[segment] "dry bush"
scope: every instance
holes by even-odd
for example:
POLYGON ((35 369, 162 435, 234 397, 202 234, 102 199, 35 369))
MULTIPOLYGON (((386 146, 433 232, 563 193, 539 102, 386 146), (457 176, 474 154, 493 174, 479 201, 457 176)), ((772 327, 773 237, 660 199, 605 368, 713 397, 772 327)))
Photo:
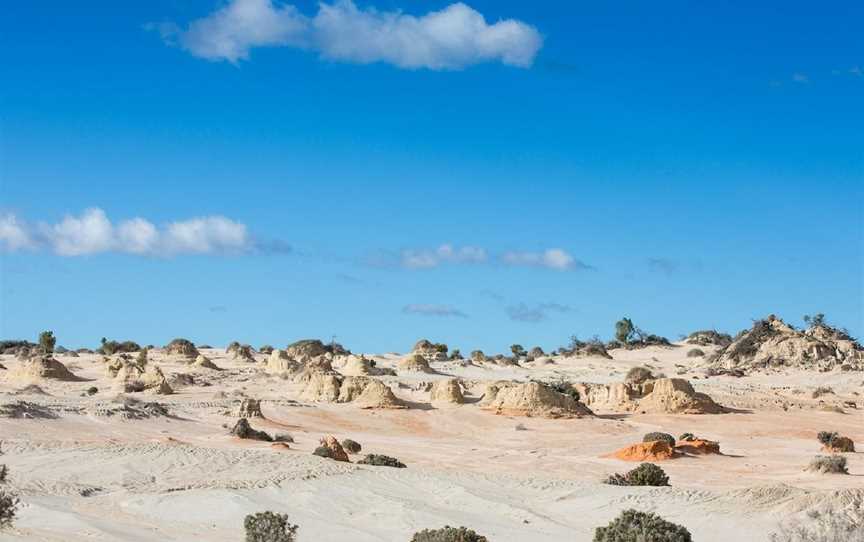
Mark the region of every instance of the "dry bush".
POLYGON ((669 522, 654 514, 642 512, 632 509, 621 511, 619 516, 606 526, 596 528, 593 542, 692 542, 692 536, 685 527, 669 522))
POLYGON ((472 530, 462 527, 457 528, 446 526, 444 528, 432 530, 428 529, 415 533, 410 542, 488 542, 487 538, 478 534, 472 530))
POLYGON ((245 538, 246 542, 294 542, 296 539, 296 532, 300 527, 287 522, 288 514, 280 514, 269 511, 259 513, 247 515, 244 521, 244 526, 246 534, 245 538))

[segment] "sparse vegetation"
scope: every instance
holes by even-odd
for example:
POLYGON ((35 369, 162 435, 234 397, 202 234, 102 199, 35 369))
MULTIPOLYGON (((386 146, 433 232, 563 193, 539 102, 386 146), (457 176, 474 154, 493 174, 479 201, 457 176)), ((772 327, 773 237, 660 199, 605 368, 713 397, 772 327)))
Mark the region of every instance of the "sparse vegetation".
POLYGON ((470 359, 475 362, 481 362, 486 361, 486 356, 483 351, 479 350, 473 350, 470 355, 470 359))
POLYGON ((719 332, 715 330, 700 330, 694 332, 687 336, 685 341, 689 344, 693 344, 701 346, 716 345, 724 347, 732 343, 733 338, 728 334, 719 332))
POLYGON ((46 353, 53 353, 56 345, 56 338, 54 335, 53 331, 44 331, 40 333, 38 340, 39 347, 46 353))
POLYGON ((272 345, 266 344, 261 346, 258 350, 260 353, 264 354, 269 355, 274 351, 274 347, 272 345))
POLYGON ((626 374, 624 380, 625 384, 640 384, 646 381, 654 379, 654 375, 651 370, 644 367, 632 367, 626 374))
POLYGON ((621 512, 619 516, 606 526, 596 528, 593 542, 692 542, 692 537, 690 533, 685 527, 669 522, 654 514, 630 509, 621 512))
POLYGON ((669 480, 664 470, 660 467, 651 463, 644 463, 624 474, 614 474, 607 478, 606 483, 611 485, 628 486, 669 486, 669 480))
POLYGON ((425 529, 413 535, 411 542, 488 542, 487 538, 478 534, 474 531, 463 527, 452 527, 446 526, 440 529, 425 529))
POLYGON ((559 393, 572 397, 574 400, 579 401, 580 395, 577 389, 569 381, 565 381, 561 380, 556 382, 549 383, 548 386, 559 393))
POLYGON ((287 514, 281 514, 269 511, 247 515, 244 521, 244 526, 246 534, 245 538, 246 542, 292 542, 296 540, 296 533, 299 527, 289 523, 287 514))
POLYGON ((817 440, 824 445, 829 446, 838 438, 839 438, 839 434, 837 432, 821 431, 817 434, 817 440))
POLYGON ((97 387, 93 386, 90 386, 86 391, 87 395, 91 395, 89 396, 95 395, 99 391, 97 387))
POLYGON ((126 353, 137 352, 141 350, 141 346, 133 341, 126 341, 120 342, 108 339, 104 337, 101 340, 101 346, 96 352, 105 355, 112 355, 116 353, 126 353))
POLYGON ((523 346, 519 344, 514 344, 510 346, 510 350, 514 357, 518 358, 526 356, 527 354, 523 346))
POLYGON ((362 450, 362 446, 357 442, 351 439, 345 438, 341 443, 344 450, 351 454, 357 454, 362 450))
POLYGON ((815 456, 810 462, 807 468, 808 471, 824 474, 848 474, 847 463, 846 457, 839 455, 832 455, 828 456, 815 456))
POLYGON ((770 542, 861 542, 864 538, 864 521, 860 518, 851 518, 842 512, 821 513, 817 511, 812 511, 807 514, 807 521, 792 520, 781 525, 778 531, 770 535, 770 542))
POLYGON ((674 436, 670 434, 661 432, 649 432, 643 436, 643 442, 664 441, 668 443, 670 447, 674 447, 676 442, 674 436))
POLYGON ((177 354, 192 358, 196 357, 199 353, 197 347, 190 340, 183 338, 176 338, 166 345, 165 349, 168 354, 177 354))
MULTIPOLYGON (((0 529, 3 529, 11 525, 15 516, 19 502, 18 498, 12 493, 4 489, 0 489, 0 529)), ((4 465, 0 465, 0 484, 5 484, 8 476, 8 468, 4 465)), ((2 450, 0 450, 0 455, 2 455, 2 450)))
POLYGON ((625 317, 615 323, 615 340, 622 344, 627 344, 631 342, 636 333, 636 328, 631 319, 625 317))
POLYGON ((398 468, 406 468, 406 465, 397 459, 389 456, 377 454, 368 454, 362 460, 358 461, 359 464, 363 464, 377 466, 384 466, 398 468))
POLYGON ((679 436, 679 441, 683 441, 687 442, 696 440, 696 438, 694 434, 689 432, 685 432, 679 436))
POLYGON ((702 349, 694 348, 689 350, 686 354, 688 358, 700 357, 704 357, 705 353, 702 349))

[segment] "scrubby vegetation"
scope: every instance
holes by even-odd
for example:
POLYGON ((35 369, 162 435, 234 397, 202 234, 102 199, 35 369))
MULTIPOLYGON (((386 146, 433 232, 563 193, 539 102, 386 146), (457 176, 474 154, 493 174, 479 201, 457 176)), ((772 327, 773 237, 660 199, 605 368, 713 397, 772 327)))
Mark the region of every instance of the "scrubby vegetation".
POLYGON ((54 335, 53 331, 43 331, 39 336, 38 343, 43 352, 48 353, 53 353, 56 345, 56 338, 54 335))
POLYGON ((580 395, 578 391, 570 381, 561 381, 553 382, 548 384, 549 387, 555 391, 571 397, 578 402, 580 399, 580 395))
POLYGON ((664 337, 646 333, 633 323, 631 319, 625 317, 615 323, 615 344, 610 344, 610 346, 637 347, 656 345, 670 346, 672 344, 664 337))
POLYGON ((137 352, 141 350, 141 346, 137 343, 133 341, 124 341, 120 342, 106 339, 104 336, 101 340, 101 347, 95 352, 105 355, 112 355, 116 353, 126 353, 137 352))
POLYGON ((674 447, 676 442, 674 436, 670 434, 661 432, 649 432, 643 436, 643 442, 662 441, 666 441, 670 447, 674 447))
POLYGON ((432 530, 428 529, 415 533, 410 542, 488 542, 487 538, 478 534, 474 531, 463 527, 452 527, 446 526, 440 529, 436 529, 432 530))
POLYGON ((725 333, 721 333, 715 330, 700 330, 692 333, 686 337, 685 342, 701 346, 716 345, 725 347, 730 344, 733 340, 731 335, 725 333))
POLYGON ((825 474, 848 474, 847 463, 846 457, 839 455, 832 455, 828 456, 815 456, 810 462, 807 468, 810 471, 825 474))
POLYGON ((266 344, 261 346, 258 350, 260 353, 264 354, 269 355, 274 351, 274 347, 272 345, 266 344))
MULTIPOLYGON (((0 530, 10 526, 14 520, 19 502, 18 498, 11 492, 4 489, 0 489, 0 530)), ((5 484, 8 476, 8 468, 4 465, 0 465, 0 484, 5 484)), ((2 455, 2 450, 0 450, 0 455, 2 455)))
POLYGON ((806 521, 791 520, 781 525, 778 531, 771 534, 770 542, 859 542, 864 541, 864 518, 849 517, 846 513, 840 512, 821 513, 814 511, 807 514, 806 521))
POLYGON ((280 514, 270 511, 247 515, 244 521, 244 526, 246 534, 245 542, 292 542, 296 540, 296 533, 299 527, 289 523, 287 514, 280 514))
POLYGON ((685 432, 679 436, 679 441, 686 441, 684 442, 696 440, 696 438, 694 434, 689 432, 685 432))
POLYGON ((177 354, 189 357, 194 357, 198 355, 198 350, 194 344, 194 343, 184 338, 174 338, 165 348, 169 354, 177 354))
POLYGON ((345 438, 341 443, 344 450, 351 454, 357 454, 362 450, 362 446, 357 442, 351 439, 345 438))
POLYGON ((596 528, 593 542, 692 542, 692 537, 690 533, 685 527, 669 522, 654 514, 630 509, 621 512, 619 516, 606 526, 596 528))
POLYGON ((703 350, 696 348, 692 349, 690 349, 686 354, 688 358, 700 357, 704 357, 705 353, 703 350))
POLYGON ((384 466, 398 468, 406 468, 406 465, 397 459, 389 456, 377 454, 367 454, 363 460, 358 461, 359 464, 364 464, 376 466, 384 466))
POLYGON ((605 483, 612 485, 627 486, 669 486, 669 480, 664 470, 660 467, 651 463, 643 463, 634 469, 622 475, 617 473, 610 476, 605 483))
POLYGON ((650 369, 643 367, 633 367, 625 374, 624 382, 628 384, 640 384, 646 381, 656 378, 650 369))
POLYGON ((514 344, 510 346, 510 350, 514 357, 518 358, 524 357, 528 354, 525 349, 522 345, 518 344, 514 344))
POLYGON ((837 432, 821 431, 817 435, 817 439, 820 443, 824 445, 829 446, 840 436, 837 432))

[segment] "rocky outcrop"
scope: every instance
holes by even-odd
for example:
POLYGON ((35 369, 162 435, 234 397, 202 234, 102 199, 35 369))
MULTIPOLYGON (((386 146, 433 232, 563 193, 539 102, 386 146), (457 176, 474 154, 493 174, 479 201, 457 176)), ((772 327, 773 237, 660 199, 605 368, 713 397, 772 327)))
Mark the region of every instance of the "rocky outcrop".
POLYGON ((509 415, 557 418, 569 418, 593 415, 592 411, 586 406, 570 395, 558 392, 549 386, 538 382, 530 382, 521 384, 515 383, 498 388, 494 398, 483 407, 498 414, 509 415))
POLYGON ((713 414, 725 412, 724 408, 713 401, 707 394, 696 392, 686 380, 678 378, 663 378, 644 381, 639 384, 618 383, 608 384, 578 384, 574 386, 579 393, 581 400, 592 409, 619 412, 695 414, 713 414))
POLYGON ((419 355, 430 361, 446 361, 448 349, 447 345, 439 343, 433 343, 425 339, 420 339, 413 347, 411 354, 419 355))
POLYGON ((837 436, 823 446, 822 450, 831 453, 850 453, 855 452, 854 442, 850 438, 843 436, 837 436))
POLYGON ((317 402, 333 402, 337 400, 339 396, 341 384, 341 380, 340 376, 334 373, 307 369, 301 375, 301 381, 305 381, 305 385, 300 395, 301 400, 317 402))
POLYGON ((681 453, 692 455, 698 455, 721 454, 719 442, 700 439, 692 439, 694 440, 680 441, 675 445, 675 451, 681 453))
POLYGON ((336 461, 345 462, 350 462, 348 455, 337 439, 333 436, 325 436, 320 439, 320 446, 315 451, 315 455, 332 459, 336 461))
POLYGON ((238 406, 236 412, 234 413, 235 417, 244 418, 264 418, 261 408, 259 400, 248 398, 244 398, 238 406))
POLYGON ((358 376, 348 376, 343 379, 340 388, 338 398, 338 402, 343 403, 351 402, 357 399, 363 392, 372 379, 368 377, 358 376))
POLYGON ((73 374, 65 365, 49 355, 41 355, 21 362, 18 366, 9 371, 9 378, 13 380, 35 382, 46 380, 71 381, 80 381, 82 379, 73 374))
POLYGON ((198 350, 192 342, 186 339, 180 338, 176 338, 169 343, 165 348, 165 352, 170 355, 180 355, 185 357, 195 359, 199 354, 198 350))
POLYGON ((274 349, 270 354, 263 370, 268 374, 285 376, 295 374, 302 370, 303 366, 301 363, 289 357, 286 351, 278 349, 274 349))
POLYGON ((746 372, 790 367, 810 370, 829 371, 838 368, 845 370, 864 371, 864 348, 845 333, 823 324, 813 326, 806 331, 798 330, 772 315, 755 323, 751 329, 738 335, 733 342, 723 349, 712 363, 713 368, 719 370, 741 370, 746 372))
POLYGON ((353 402, 357 407, 365 409, 381 409, 406 408, 405 404, 395 396, 391 388, 379 380, 371 378, 360 394, 353 402))
POLYGON ((668 442, 663 440, 642 442, 627 446, 612 453, 610 457, 626 461, 651 462, 663 461, 677 457, 678 455, 668 442))
POLYGON ((438 407, 463 404, 465 401, 460 384, 458 379, 448 379, 446 380, 440 380, 433 383, 430 393, 430 399, 432 404, 438 407))
POLYGON ((397 369, 401 372, 417 372, 429 374, 434 374, 435 372, 429 365, 427 358, 420 354, 414 353, 404 358, 397 363, 397 369))
POLYGON ((220 371, 223 370, 217 366, 208 358, 202 354, 199 354, 194 362, 194 366, 202 368, 220 371))

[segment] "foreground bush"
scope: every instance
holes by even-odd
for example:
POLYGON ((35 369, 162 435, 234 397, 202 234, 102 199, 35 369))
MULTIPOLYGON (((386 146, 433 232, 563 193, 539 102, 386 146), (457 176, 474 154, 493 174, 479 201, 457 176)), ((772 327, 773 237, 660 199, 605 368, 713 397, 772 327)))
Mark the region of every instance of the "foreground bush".
MULTIPOLYGON (((8 491, 0 489, 0 529, 10 526, 14 519, 19 502, 16 496, 12 493, 8 491)), ((0 483, 5 483, 8 473, 8 468, 4 465, 0 465, 0 483)))
POLYGON ((359 443, 351 439, 345 438, 341 443, 342 447, 349 453, 354 454, 360 453, 362 447, 359 443))
POLYGON ((864 522, 849 517, 841 512, 830 512, 826 514, 815 512, 809 512, 806 521, 800 521, 792 520, 780 526, 779 531, 771 534, 770 542, 859 542, 864 541, 864 522))
POLYGON ((52 331, 43 331, 38 338, 38 343, 42 350, 46 353, 53 353, 55 349, 56 342, 56 338, 52 331))
POLYGON ((670 434, 659 432, 651 432, 644 435, 643 442, 664 441, 668 443, 670 447, 674 447, 676 442, 675 438, 670 434))
POLYGON ((288 523, 287 518, 287 514, 279 514, 269 511, 247 515, 244 521, 244 525, 246 533, 246 542, 292 542, 296 540, 295 536, 299 526, 288 523))
POLYGON ((358 461, 359 464, 364 464, 376 466, 384 466, 398 468, 406 468, 406 465, 395 458, 389 456, 376 454, 367 454, 363 460, 358 461))
POLYGON ((457 528, 446 526, 444 528, 432 530, 428 529, 415 533, 410 542, 488 542, 487 538, 476 533, 475 531, 462 527, 457 528))
POLYGON ((668 486, 669 479, 664 470, 660 467, 651 463, 643 463, 625 474, 612 474, 606 481, 607 484, 625 486, 668 486))
POLYGON ((624 511, 615 519, 606 526, 596 528, 593 542, 692 542, 692 536, 685 527, 669 522, 654 514, 629 509, 624 511))
POLYGON ((829 473, 848 474, 847 463, 846 457, 838 455, 832 455, 830 456, 815 456, 811 461, 807 469, 807 470, 824 474, 829 473))

